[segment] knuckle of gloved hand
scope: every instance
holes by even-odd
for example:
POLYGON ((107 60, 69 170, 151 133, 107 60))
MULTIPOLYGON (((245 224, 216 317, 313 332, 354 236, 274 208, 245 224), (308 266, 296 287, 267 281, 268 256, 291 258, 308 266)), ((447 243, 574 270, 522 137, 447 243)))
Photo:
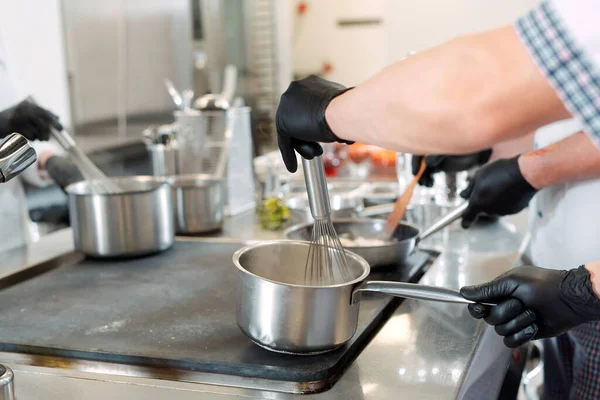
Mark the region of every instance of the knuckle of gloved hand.
POLYGON ((517 299, 510 299, 504 301, 493 307, 491 309, 488 315, 485 319, 486 322, 491 325, 498 325, 505 324, 512 320, 525 311, 525 309, 521 301, 517 299))

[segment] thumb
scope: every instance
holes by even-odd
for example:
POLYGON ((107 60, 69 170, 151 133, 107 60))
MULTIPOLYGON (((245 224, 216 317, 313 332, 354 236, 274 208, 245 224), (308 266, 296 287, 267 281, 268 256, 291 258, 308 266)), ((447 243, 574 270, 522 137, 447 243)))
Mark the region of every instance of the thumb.
POLYGON ((292 173, 296 172, 298 167, 296 155, 294 149, 291 138, 283 135, 278 135, 278 146, 282 156, 285 165, 287 170, 292 173))
POLYGON ((511 295, 515 288, 515 283, 511 280, 500 277, 488 282, 477 285, 465 286, 460 289, 461 296, 468 300, 485 303, 492 303, 503 299, 511 295))
POLYGON ((469 199, 473 191, 475 185, 475 181, 473 178, 469 183, 467 187, 460 193, 460 196, 465 199, 469 199))
POLYGON ((461 225, 464 229, 468 229, 477 219, 479 215, 478 211, 471 206, 471 204, 469 204, 462 217, 461 225))

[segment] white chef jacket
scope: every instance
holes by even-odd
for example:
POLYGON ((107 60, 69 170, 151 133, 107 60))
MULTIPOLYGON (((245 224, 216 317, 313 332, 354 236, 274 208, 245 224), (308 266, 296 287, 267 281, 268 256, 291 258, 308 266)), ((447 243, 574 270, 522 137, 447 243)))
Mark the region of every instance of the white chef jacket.
MULTIPOLYGON (((597 243, 597 239, 600 235, 600 209, 597 204, 600 196, 600 179, 585 181, 556 185, 542 189, 535 196, 530 204, 529 217, 531 237, 530 254, 534 265, 546 268, 559 269, 570 269, 586 263, 600 259, 600 247, 597 243)), ((577 120, 565 120, 539 129, 535 135, 535 148, 541 148, 561 140, 581 130, 582 126, 577 120)))
MULTIPOLYGON (((23 181, 36 186, 41 187, 51 184, 52 181, 42 179, 38 173, 37 162, 32 165, 19 176, 6 183, 0 185, 0 252, 9 249, 25 245, 31 241, 30 220, 23 187, 23 181)), ((6 50, 0 34, 0 111, 10 107, 27 97, 18 95, 11 76, 7 61, 6 50)), ((35 141, 31 143, 38 154, 47 150, 53 150, 57 153, 61 151, 52 143, 35 141)))

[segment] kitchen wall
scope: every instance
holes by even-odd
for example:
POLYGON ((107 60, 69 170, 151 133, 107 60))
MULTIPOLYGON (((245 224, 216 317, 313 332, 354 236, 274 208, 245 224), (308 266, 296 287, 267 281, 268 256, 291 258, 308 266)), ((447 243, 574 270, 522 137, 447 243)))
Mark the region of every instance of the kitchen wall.
POLYGON ((518 16, 536 4, 539 0, 455 0, 451 1, 437 0, 324 0, 293 1, 294 14, 299 3, 306 3, 306 10, 303 16, 295 17, 293 31, 293 61, 295 73, 301 75, 323 71, 324 67, 332 69, 325 75, 330 79, 350 86, 359 83, 389 64, 403 57, 411 50, 419 51, 439 44, 455 36, 490 29, 513 21, 518 16), (371 22, 358 25, 339 25, 340 21, 371 22))
POLYGON ((7 53, 9 69, 18 92, 21 97, 32 95, 37 102, 52 110, 56 114, 60 116, 62 121, 69 121, 70 115, 67 82, 65 53, 63 38, 60 0, 0 0, 0 29, 7 53))
POLYGON ((77 124, 114 119, 121 112, 130 115, 164 112, 173 108, 173 104, 165 89, 163 81, 169 77, 179 89, 192 88, 193 64, 193 46, 192 23, 189 0, 63 0, 67 40, 69 67, 72 78, 72 96, 76 106, 74 116, 77 124))

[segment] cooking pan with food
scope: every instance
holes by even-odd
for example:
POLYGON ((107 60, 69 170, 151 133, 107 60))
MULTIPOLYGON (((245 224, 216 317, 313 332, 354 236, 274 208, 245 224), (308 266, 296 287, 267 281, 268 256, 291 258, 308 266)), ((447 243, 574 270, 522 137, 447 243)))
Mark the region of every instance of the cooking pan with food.
MULTIPOLYGON (((460 218, 468 206, 467 201, 460 206, 443 217, 422 233, 413 225, 403 222, 399 224, 393 235, 391 240, 381 240, 386 220, 365 218, 357 219, 334 219, 332 222, 344 248, 364 258, 372 268, 378 267, 402 264, 407 260, 421 241, 441 230, 460 218)), ((285 238, 292 240, 311 241, 313 223, 305 223, 288 228, 285 232, 285 238)))

